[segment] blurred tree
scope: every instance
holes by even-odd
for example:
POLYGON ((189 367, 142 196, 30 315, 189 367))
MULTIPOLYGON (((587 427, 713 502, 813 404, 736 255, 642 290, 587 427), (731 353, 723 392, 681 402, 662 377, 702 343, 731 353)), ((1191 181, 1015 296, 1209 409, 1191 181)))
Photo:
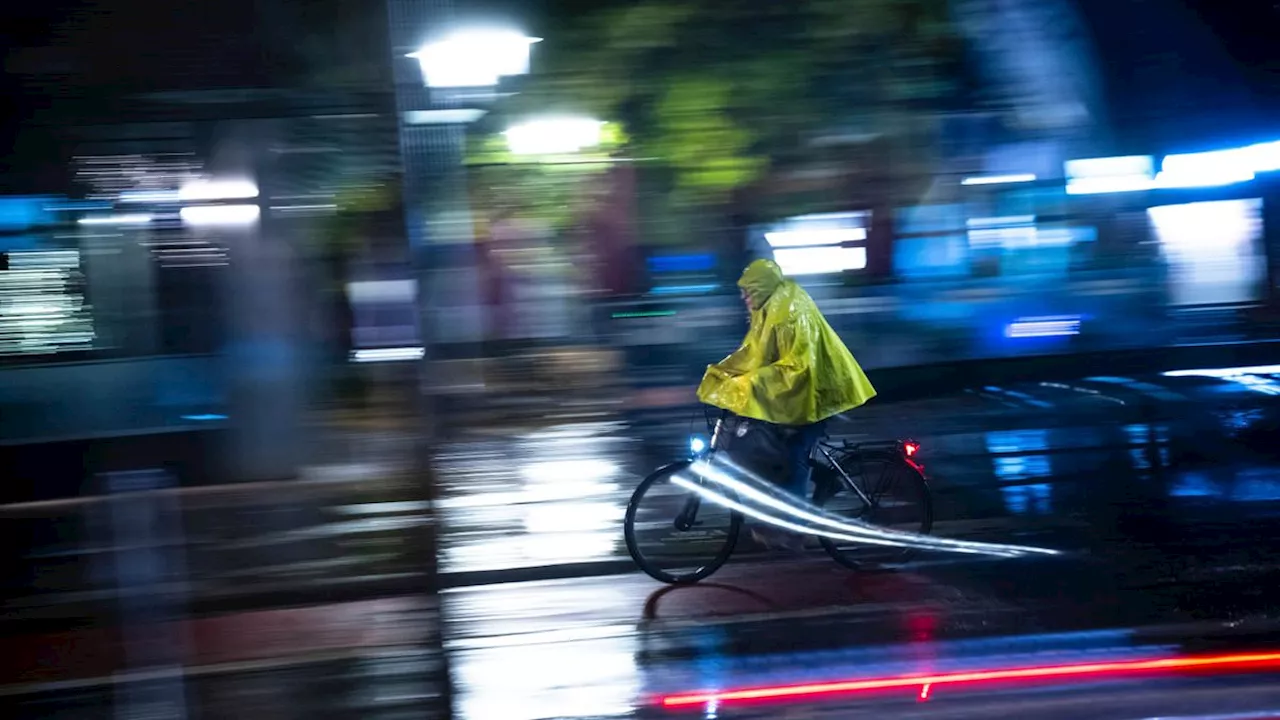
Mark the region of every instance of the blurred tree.
POLYGON ((525 219, 537 220, 552 230, 565 230, 591 205, 597 189, 615 155, 626 147, 628 140, 617 123, 605 123, 602 129, 600 146, 570 155, 523 158, 510 153, 503 135, 481 132, 470 136, 467 152, 472 199, 476 206, 496 212, 515 211, 525 219))
MULTIPOLYGON (((951 107, 962 91, 963 46, 950 19, 947 0, 795 0, 791 2, 664 0, 596 3, 586 9, 574 0, 552 0, 546 41, 537 47, 533 72, 522 89, 498 107, 508 118, 553 112, 583 114, 619 121, 630 135, 629 156, 655 160, 667 198, 659 203, 668 207, 723 207, 734 199, 770 193, 806 177, 824 177, 810 201, 815 207, 848 200, 850 185, 927 177, 933 169, 930 129, 938 110, 951 107)), ((753 202, 753 214, 769 214, 769 204, 753 202)), ((786 203, 790 215, 797 209, 795 200, 786 203)))

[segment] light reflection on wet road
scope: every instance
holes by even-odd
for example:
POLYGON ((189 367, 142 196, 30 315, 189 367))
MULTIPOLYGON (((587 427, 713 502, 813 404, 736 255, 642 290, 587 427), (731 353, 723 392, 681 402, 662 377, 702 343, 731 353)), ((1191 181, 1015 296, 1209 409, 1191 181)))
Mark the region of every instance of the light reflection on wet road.
MULTIPOLYGON (((1218 589, 1181 585, 1165 593, 1129 586, 1095 566, 977 566, 969 564, 857 578, 821 559, 732 565, 706 585, 666 590, 639 576, 533 582, 451 591, 445 598, 446 627, 459 717, 528 719, 621 716, 631 704, 645 708, 661 695, 709 687, 771 686, 942 669, 948 643, 977 638, 1085 632, 1052 655, 1049 642, 990 641, 964 650, 969 665, 983 667, 1047 661, 1080 662, 1103 652, 1110 658, 1136 651, 1124 633, 1100 640, 1091 629, 1188 621, 1200 601, 1218 589)), ((1247 615, 1261 609, 1236 607, 1247 615)))
MULTIPOLYGON (((1239 447, 1221 448, 1229 432, 1204 402, 1236 397, 1223 394, 1221 386, 1175 379, 1131 388, 1106 378, 1097 381, 1042 384, 1015 390, 993 388, 945 399, 873 406, 857 411, 833 426, 833 437, 852 439, 910 437, 919 440, 937 504, 935 535, 978 538, 1056 527, 1095 526, 1109 506, 1158 499, 1184 501, 1226 493, 1259 501, 1280 494, 1280 467, 1264 457, 1242 461, 1239 447), (1097 482, 1103 475, 1116 482, 1097 482)), ((701 416, 691 423, 689 413, 672 412, 641 427, 610 423, 584 424, 531 431, 514 438, 475 437, 451 443, 439 459, 444 484, 440 512, 445 538, 441 561, 442 572, 471 574, 572 563, 600 563, 601 570, 625 567, 625 552, 617 527, 632 489, 650 469, 681 456, 690 430, 701 431, 701 416)))
POLYGON ((437 463, 444 487, 438 509, 443 529, 440 570, 445 573, 478 572, 617 559, 622 551, 620 527, 625 503, 638 479, 623 467, 629 444, 619 423, 602 423, 559 427, 512 437, 453 443, 438 456, 437 463))
MULTIPOLYGON (((1243 539, 1227 530, 1247 517, 1269 518, 1280 466, 1236 444, 1240 428, 1222 422, 1223 408, 1241 399, 1218 385, 1172 381, 1132 387, 1106 380, 1006 390, 995 388, 956 398, 868 408, 834 431, 849 438, 910 435, 920 441, 938 501, 938 534, 1033 544, 1034 540, 1077 551, 1069 560, 1014 564, 932 557, 895 573, 855 576, 822 557, 784 559, 748 552, 701 586, 669 590, 638 574, 613 575, 625 561, 616 523, 631 489, 645 471, 682 450, 689 416, 675 413, 647 428, 590 425, 530 433, 514 441, 469 440, 452 445, 444 466, 459 469, 480 458, 486 485, 470 485, 466 471, 450 473, 441 519, 450 530, 446 572, 528 567, 538 562, 599 562, 601 576, 449 590, 443 605, 461 718, 611 717, 660 693, 755 677, 790 682, 815 677, 804 672, 810 653, 896 643, 925 633, 945 637, 993 636, 1269 615, 1277 598, 1250 586, 1273 579, 1277 568, 1250 543, 1274 539, 1273 528, 1243 539), (1213 577, 1216 567, 1234 567, 1235 584, 1213 577), (750 673, 729 661, 746 656, 758 658, 750 673), (481 506, 472 497, 497 490, 499 501, 481 506), (517 457, 535 470, 508 464, 517 457)), ((756 717, 759 711, 735 714, 725 708, 720 717, 756 717)), ((795 717, 817 717, 813 707, 795 717)))
MULTIPOLYGON (((1189 376, 1117 383, 1114 378, 1002 388, 920 402, 872 405, 833 427, 833 434, 847 438, 911 436, 920 441, 937 502, 936 534, 1072 549, 1067 559, 1009 562, 929 556, 896 572, 855 575, 822 556, 780 557, 743 548, 736 559, 699 587, 669 589, 634 571, 622 545, 621 518, 630 493, 644 473, 683 452, 691 424, 686 413, 543 427, 461 429, 437 456, 443 494, 433 510, 442 538, 443 629, 459 718, 505 720, 623 716, 658 694, 715 685, 812 680, 870 672, 896 647, 922 652, 945 640, 1208 620, 1274 617, 1280 566, 1275 565, 1280 469, 1268 447, 1280 399, 1239 384, 1189 376)), ((411 549, 429 518, 423 497, 401 478, 310 499, 296 494, 276 512, 211 506, 189 518, 194 570, 208 587, 225 589, 300 578, 367 578, 413 572, 411 549)), ((421 634, 437 626, 427 609, 364 649, 354 640, 346 642, 331 675, 343 709, 311 717, 429 717, 439 690, 389 691, 399 680, 354 679, 359 663, 381 653, 426 653, 421 634), (401 698, 378 716, 353 699, 366 696, 401 698)), ((292 694, 321 697, 314 682, 267 680, 217 685, 227 697, 288 686, 292 694)), ((820 717, 821 708, 773 708, 778 711, 722 709, 720 717, 820 717)), ((71 563, 37 577, 54 590, 71 588, 83 572, 71 563)), ((71 552, 58 532, 38 552, 71 552)), ((315 586, 299 604, 312 604, 329 586, 315 586)), ((276 709, 271 717, 303 716, 301 700, 292 711, 276 709)), ((978 653, 1007 657, 1008 642, 978 653)), ((18 605, 10 598, 3 607, 16 624, 18 605)), ((42 717, 29 707, 14 717, 42 717)))

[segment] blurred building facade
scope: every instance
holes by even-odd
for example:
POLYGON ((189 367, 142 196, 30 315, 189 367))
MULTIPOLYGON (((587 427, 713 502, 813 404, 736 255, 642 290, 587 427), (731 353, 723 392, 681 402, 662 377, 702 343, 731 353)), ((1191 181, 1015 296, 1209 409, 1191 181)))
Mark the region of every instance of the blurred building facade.
MULTIPOLYGON (((9 63, 28 111, 13 135, 45 138, 43 157, 22 158, 30 171, 6 179, 11 190, 21 190, 22 177, 57 177, 39 187, 56 193, 8 201, 0 311, 0 433, 7 462, 22 468, 9 488, 15 499, 75 494, 83 473, 166 460, 186 482, 293 478, 316 451, 304 428, 307 410, 332 397, 331 382, 353 351, 351 283, 365 277, 414 279, 398 206, 400 160, 387 53, 385 8, 365 8, 344 28, 316 24, 285 3, 231 3, 208 16, 154 14, 146 3, 123 3, 89 12, 67 8, 42 37, 10 52, 9 63), (252 191, 187 192, 201 183, 248 186, 252 191)), ((364 338, 400 332, 399 345, 419 342, 410 300, 381 306, 364 300, 364 338)))

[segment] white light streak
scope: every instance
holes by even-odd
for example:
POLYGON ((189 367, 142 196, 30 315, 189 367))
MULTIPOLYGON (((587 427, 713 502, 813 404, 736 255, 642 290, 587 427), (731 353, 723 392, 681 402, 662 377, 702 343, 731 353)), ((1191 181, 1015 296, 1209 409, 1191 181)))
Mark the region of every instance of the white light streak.
POLYGON ((258 221, 260 214, 260 208, 256 205, 210 205, 208 206, 195 206, 183 207, 180 211, 180 216, 183 222, 195 226, 232 225, 247 225, 258 221))
POLYGON ((352 354, 352 361, 360 363, 406 361, 419 360, 424 357, 424 347, 403 347, 401 348, 383 348, 355 350, 352 354))
POLYGON ((968 186, 1025 183, 1037 181, 1037 176, 1033 174, 1009 174, 1007 175, 1000 175, 969 177, 962 180, 960 184, 968 186))
POLYGON ((178 199, 185 202, 248 199, 257 198, 260 190, 254 182, 247 180, 199 180, 187 184, 181 187, 178 192, 178 199))

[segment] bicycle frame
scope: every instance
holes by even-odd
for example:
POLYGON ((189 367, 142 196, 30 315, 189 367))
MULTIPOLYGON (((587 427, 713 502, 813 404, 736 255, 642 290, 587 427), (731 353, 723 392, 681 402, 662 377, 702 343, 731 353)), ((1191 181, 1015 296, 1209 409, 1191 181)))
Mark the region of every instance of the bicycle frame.
POLYGON ((742 458, 749 467, 740 469, 732 463, 721 463, 730 474, 744 474, 759 490, 748 488, 698 463, 713 461, 715 453, 734 449, 735 438, 748 436, 753 421, 725 412, 715 412, 707 407, 705 417, 709 438, 700 432, 690 433, 687 456, 650 472, 632 494, 623 524, 627 550, 643 572, 664 583, 690 583, 706 578, 731 558, 746 522, 745 514, 752 516, 752 530, 756 521, 783 528, 798 535, 815 534, 835 561, 856 571, 867 563, 850 555, 848 550, 833 543, 838 538, 859 545, 858 537, 839 535, 829 539, 824 528, 809 528, 801 510, 811 504, 813 510, 858 521, 865 513, 877 514, 878 499, 891 481, 894 467, 907 463, 921 473, 913 480, 923 494, 921 532, 927 533, 932 521, 928 491, 920 464, 913 460, 920 446, 912 440, 859 443, 819 438, 806 460, 817 472, 814 478, 818 485, 811 498, 791 498, 784 488, 766 488, 767 480, 750 473, 751 466, 777 464, 768 458, 742 458), (641 534, 669 523, 680 533, 708 526, 694 540, 696 549, 716 548, 714 556, 674 570, 658 564, 658 558, 640 548, 641 534), (651 519, 637 520, 641 503, 660 482, 675 484, 674 493, 664 486, 659 496, 676 503, 651 519), (751 499, 765 500, 758 492, 765 489, 788 505, 776 507, 786 516, 797 515, 798 524, 767 516, 767 509, 752 507, 751 499), (703 501, 729 511, 729 525, 725 532, 718 532, 706 518, 699 518, 703 501), (858 497, 861 508, 838 506, 830 510, 821 510, 843 487, 847 489, 846 502, 858 497), (872 480, 871 466, 888 465, 884 479, 872 480), (749 495, 746 503, 738 501, 738 491, 749 495))
POLYGON ((849 475, 835 458, 831 452, 835 445, 821 440, 817 446, 819 452, 836 472, 839 478, 847 489, 857 494, 864 504, 868 507, 873 507, 874 502, 849 475))
MULTIPOLYGON (((816 449, 834 471, 839 482, 862 501, 867 508, 874 508, 876 503, 842 466, 835 456, 836 451, 858 456, 860 464, 866 451, 882 450, 892 452, 919 470, 924 470, 912 457, 919 445, 911 440, 895 440, 851 445, 847 442, 837 443, 824 439, 817 442, 816 449)), ((704 417, 711 432, 711 438, 704 451, 693 453, 691 460, 702 460, 710 458, 722 447, 725 435, 729 430, 727 421, 732 413, 722 410, 713 422, 709 414, 704 417)), ((694 525, 702 497, 694 493, 675 519, 676 528, 685 532, 694 525)), ((811 458, 810 463, 815 470, 826 469, 811 458)))

